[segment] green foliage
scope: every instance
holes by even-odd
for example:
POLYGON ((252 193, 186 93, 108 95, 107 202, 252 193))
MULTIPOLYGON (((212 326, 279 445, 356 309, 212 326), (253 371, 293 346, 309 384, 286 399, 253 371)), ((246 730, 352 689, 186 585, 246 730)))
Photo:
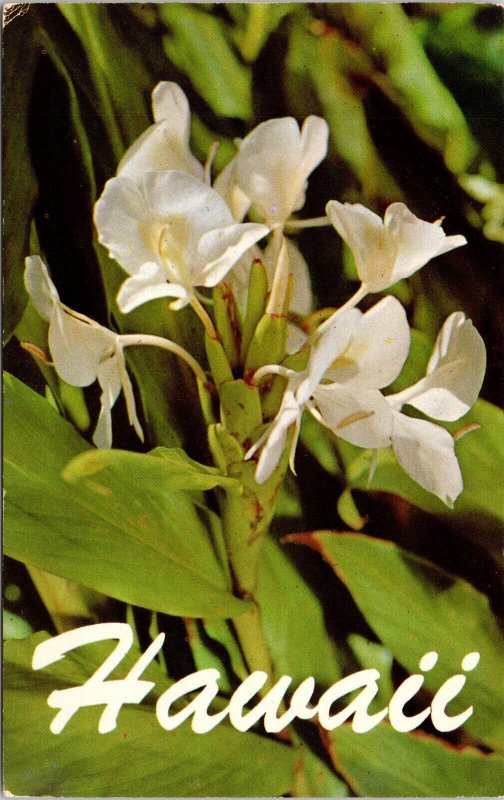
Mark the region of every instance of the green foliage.
MULTIPOLYGON (((503 509, 504 413, 496 406, 503 394, 502 283, 499 273, 504 165, 498 122, 504 109, 503 10, 479 4, 288 3, 131 5, 62 3, 30 6, 4 27, 4 318, 9 374, 5 380, 5 553, 27 567, 40 599, 25 592, 4 618, 6 646, 5 785, 13 794, 189 796, 449 796, 500 793, 504 768, 502 757, 485 751, 504 748, 499 672, 504 648, 490 605, 501 571, 503 509), (190 99, 193 150, 204 163, 213 142, 220 142, 212 172, 220 172, 237 150, 233 139, 270 117, 322 115, 330 126, 329 159, 312 175, 302 216, 319 216, 329 198, 370 203, 380 214, 387 203, 403 199, 424 220, 446 215, 446 232, 465 234, 469 246, 388 290, 403 302, 413 326, 410 354, 391 391, 399 391, 422 377, 441 321, 456 308, 464 309, 484 336, 489 357, 484 396, 467 416, 451 425, 465 487, 452 511, 406 476, 389 448, 372 455, 338 439, 305 413, 296 461, 300 475, 281 482, 287 456, 264 487, 254 483, 255 462, 243 463, 245 452, 277 412, 285 380, 277 377, 253 387, 248 380, 255 368, 283 359, 287 319, 267 315, 268 278, 260 261, 252 266, 247 302, 238 309, 226 285, 206 297, 220 340, 206 338, 192 309, 174 312, 165 300, 154 300, 126 315, 119 313, 115 296, 126 274, 95 240, 93 205, 129 145, 151 124, 150 95, 158 80, 178 81, 190 99), (382 676, 373 709, 386 704, 397 684, 396 667, 416 673, 420 655, 437 649, 440 662, 426 677, 426 697, 459 668, 462 656, 477 649, 482 657, 453 709, 474 705, 474 713, 453 739, 398 733, 385 724, 362 736, 343 726, 319 740, 310 722, 291 733, 295 747, 223 724, 201 737, 186 725, 168 734, 156 723, 153 702, 122 709, 115 733, 97 735, 98 709, 81 710, 59 737, 49 733, 48 693, 87 680, 105 652, 102 646, 86 648, 37 674, 29 666, 47 612, 58 630, 92 618, 81 612, 90 597, 93 619, 109 619, 110 608, 134 624, 138 643, 167 626, 165 614, 185 617, 186 653, 169 652, 176 672, 215 666, 223 673, 221 689, 228 694, 255 664, 275 676, 292 674, 294 686, 311 674, 321 689, 356 668, 377 667, 382 676), (158 348, 129 348, 126 357, 146 442, 132 444, 122 401, 113 408, 115 450, 95 450, 87 442, 97 418, 97 391, 65 384, 48 361, 47 326, 28 303, 22 280, 25 256, 37 252, 46 260, 61 297, 78 296, 76 308, 121 333, 143 332, 172 339, 190 351, 214 380, 196 382, 186 364, 158 348), (436 565, 446 529, 478 586, 488 586, 488 596, 436 565), (327 563, 278 543, 266 530, 276 513, 275 533, 325 529, 293 538, 316 549, 327 563), (374 536, 397 537, 427 556, 422 558, 374 536), (40 349, 34 368, 18 345, 22 340, 40 349), (343 523, 359 533, 333 534, 343 523), (349 607, 348 591, 362 616, 349 607)), ((341 304, 358 276, 352 255, 331 230, 298 237, 320 306, 341 304)), ((160 692, 169 679, 157 663, 149 668, 160 692)))
MULTIPOLYGON (((288 793, 292 785, 296 753, 295 749, 250 733, 240 733, 224 723, 204 736, 193 733, 188 724, 168 733, 158 725, 152 700, 143 705, 123 708, 119 716, 117 729, 101 736, 96 730, 101 709, 82 709, 58 737, 49 733, 47 728, 56 711, 47 706, 47 696, 51 691, 82 684, 97 667, 96 654, 105 656, 104 648, 94 645, 70 654, 61 661, 35 674, 29 665, 34 646, 45 638, 39 634, 19 642, 11 642, 5 652, 9 676, 5 691, 4 723, 6 727, 4 762, 7 789, 15 794, 94 797, 101 796, 221 796, 227 794, 240 797, 249 795, 276 796, 288 793), (27 730, 30 744, 29 761, 26 746, 27 730), (242 758, 244 746, 248 757, 242 758)), ((160 670, 151 666, 146 677, 157 682, 156 693, 160 694, 168 685, 160 670)), ((132 665, 133 653, 123 663, 132 665)))
POLYGON ((71 458, 89 447, 47 402, 12 377, 7 377, 5 402, 7 429, 5 444, 5 484, 7 492, 5 549, 8 555, 127 602, 167 613, 188 616, 235 616, 246 605, 232 595, 213 548, 209 534, 188 495, 165 489, 162 475, 171 472, 162 458, 138 457, 129 453, 100 471, 97 479, 88 475, 74 484, 64 480, 60 473, 71 458), (45 468, 48 462, 51 466, 50 475, 45 468), (23 425, 14 424, 21 418, 23 425))
POLYGON ((468 673, 466 695, 452 701, 453 711, 466 709, 465 699, 470 696, 476 710, 466 723, 467 730, 491 746, 504 747, 503 700, 498 674, 504 653, 504 643, 497 621, 489 610, 487 599, 466 582, 449 574, 432 564, 399 548, 394 544, 356 534, 337 534, 325 531, 292 538, 317 550, 346 585, 369 624, 398 661, 411 673, 416 672, 419 659, 433 648, 439 652, 439 662, 435 669, 425 674, 425 685, 433 694, 445 680, 460 671, 461 659, 474 650, 481 654, 481 662, 474 672, 468 673), (393 602, 384 602, 384 598, 393 598, 393 602))
POLYGON ((479 751, 469 747, 459 750, 451 747, 432 737, 418 734, 404 734, 396 732, 386 724, 382 724, 364 736, 356 736, 347 725, 331 732, 332 747, 331 751, 336 768, 343 773, 357 796, 376 797, 394 796, 399 797, 425 797, 496 796, 501 790, 504 760, 500 755, 484 755, 479 751))

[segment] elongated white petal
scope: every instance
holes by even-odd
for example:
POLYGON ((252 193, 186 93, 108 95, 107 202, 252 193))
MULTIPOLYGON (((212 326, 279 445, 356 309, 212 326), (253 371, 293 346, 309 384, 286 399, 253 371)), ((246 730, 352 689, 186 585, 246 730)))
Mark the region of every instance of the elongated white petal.
POLYGON ((60 302, 58 293, 50 277, 46 266, 38 255, 27 257, 25 261, 24 284, 33 304, 41 317, 47 321, 51 320, 54 304, 60 302))
POLYGON ((310 114, 303 123, 301 130, 301 158, 299 167, 302 174, 307 178, 321 162, 325 157, 327 152, 329 133, 329 127, 325 119, 310 114))
POLYGON ((88 386, 96 380, 98 367, 101 361, 114 350, 116 339, 116 334, 96 324, 92 325, 75 318, 55 307, 49 330, 49 347, 56 370, 62 379, 73 386, 88 386))
POLYGON ((153 113, 155 122, 135 142, 128 150, 119 165, 117 174, 139 181, 145 172, 151 170, 182 170, 203 180, 204 168, 192 154, 189 147, 190 125, 190 111, 187 99, 181 88, 175 83, 167 81, 158 83, 152 94, 153 113))
POLYGON ((159 265, 152 262, 148 262, 142 265, 138 272, 123 283, 116 298, 117 304, 122 313, 127 313, 146 302, 164 297, 184 298, 189 302, 190 296, 188 290, 180 285, 167 282, 165 272, 159 265))
POLYGON ((421 486, 441 499, 450 508, 464 487, 459 465, 455 454, 453 437, 445 429, 430 422, 409 417, 397 411, 393 411, 394 424, 392 436, 392 445, 398 461, 405 471, 421 486))
MULTIPOLYGON (((117 370, 121 385, 124 394, 128 416, 129 423, 134 429, 141 441, 144 441, 143 431, 138 418, 136 410, 136 406, 132 384, 127 371, 124 353, 119 339, 116 343, 115 359, 117 366, 117 370)), ((98 372, 98 379, 100 382, 100 372, 98 372)))
MULTIPOLYGON (((289 428, 293 424, 300 419, 302 412, 295 400, 291 391, 286 390, 280 410, 270 428, 266 442, 262 449, 258 462, 255 474, 255 479, 257 483, 262 484, 268 480, 275 470, 279 463, 286 446, 289 428)), ((290 457, 292 462, 294 455, 291 449, 290 457)))
POLYGON ((347 347, 326 373, 326 377, 332 381, 357 387, 381 389, 392 383, 401 371, 407 357, 410 345, 410 331, 405 311, 400 302, 394 297, 388 296, 377 303, 368 311, 360 316, 347 347))
POLYGON ((94 216, 99 240, 109 251, 110 256, 117 260, 124 269, 131 274, 135 273, 143 263, 153 260, 153 250, 156 233, 151 223, 153 215, 142 193, 133 181, 125 177, 118 177, 108 181, 100 198, 96 203, 94 216))
POLYGON ((238 260, 260 239, 267 235, 269 231, 267 226, 254 223, 234 223, 224 227, 212 229, 203 234, 197 246, 198 268, 193 275, 194 285, 209 286, 214 286, 221 281, 238 260))
POLYGON ((462 312, 455 312, 447 318, 439 334, 427 368, 427 377, 418 383, 421 389, 408 403, 434 419, 449 421, 457 420, 466 413, 476 401, 484 378, 486 365, 486 349, 482 338, 470 320, 466 319, 462 312))
POLYGON ((339 437, 360 447, 376 449, 390 445, 392 430, 392 413, 386 401, 378 390, 360 390, 354 393, 339 384, 320 385, 313 393, 313 397, 320 414, 322 423, 331 430, 339 437))

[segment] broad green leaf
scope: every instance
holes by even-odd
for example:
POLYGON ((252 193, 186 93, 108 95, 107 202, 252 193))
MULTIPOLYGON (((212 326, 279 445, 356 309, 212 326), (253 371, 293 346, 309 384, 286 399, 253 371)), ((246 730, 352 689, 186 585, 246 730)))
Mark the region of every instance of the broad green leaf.
POLYGON ((327 764, 319 758, 305 745, 303 749, 302 767, 296 774, 296 787, 295 796, 306 797, 322 797, 326 798, 341 797, 347 797, 349 793, 347 785, 343 782, 327 764))
POLYGON ((28 140, 29 105, 32 82, 41 49, 39 33, 33 21, 33 13, 19 15, 4 27, 3 46, 3 117, 4 121, 3 160, 4 177, 3 218, 4 320, 4 336, 9 338, 21 317, 27 301, 23 285, 24 259, 29 253, 29 242, 32 211, 37 189, 36 182, 30 160, 28 140))
POLYGON ((438 499, 423 489, 410 478, 398 464, 391 449, 377 452, 377 467, 368 483, 370 460, 369 454, 363 452, 349 463, 347 476, 351 486, 374 491, 386 491, 395 493, 421 508, 450 518, 459 517, 466 522, 472 520, 479 529, 486 519, 504 521, 504 486, 502 480, 502 466, 504 462, 504 412, 486 401, 478 400, 473 409, 461 420, 446 426, 453 432, 459 431, 476 422, 482 427, 463 436, 456 444, 456 453, 460 464, 464 482, 464 488, 451 511, 438 499))
POLYGON ((293 687, 309 676, 313 676, 320 686, 329 686, 341 677, 341 667, 336 646, 329 636, 324 623, 324 614, 321 602, 288 557, 288 550, 279 546, 271 537, 265 537, 260 554, 257 599, 260 607, 262 623, 277 675, 287 674, 293 678, 293 687))
POLYGON ((106 450, 90 449, 69 462, 64 471, 64 478, 73 484, 106 472, 117 470, 136 475, 139 485, 157 484, 167 490, 195 490, 202 491, 211 489, 217 486, 238 487, 238 480, 222 475, 217 468, 208 467, 193 460, 181 448, 170 448, 158 447, 146 455, 118 449, 106 450))
POLYGON ((504 758, 499 755, 486 755, 473 748, 455 748, 433 737, 423 734, 399 733, 386 724, 382 724, 364 735, 356 734, 346 724, 330 733, 332 744, 330 751, 336 767, 344 776, 357 796, 368 797, 427 797, 498 796, 502 791, 502 783, 504 772, 504 758))
POLYGON ((169 30, 164 39, 165 52, 170 60, 189 77, 196 90, 217 114, 227 117, 237 117, 248 120, 252 115, 251 78, 250 70, 239 61, 231 45, 224 22, 205 10, 187 4, 167 3, 159 6, 160 17, 169 30))
MULTIPOLYGON (((5 745, 4 758, 4 785, 15 795, 171 797, 198 796, 279 796, 289 793, 293 783, 297 749, 251 733, 240 733, 224 722, 206 735, 194 734, 187 723, 173 731, 162 730, 155 715, 154 697, 166 688, 153 664, 149 669, 148 679, 156 681, 156 687, 142 706, 126 706, 119 712, 117 730, 102 735, 96 730, 102 707, 79 710, 60 735, 53 735, 48 727, 56 711, 47 706, 47 696, 54 690, 82 684, 97 667, 95 652, 103 656, 110 651, 110 646, 93 645, 68 654, 61 662, 34 673, 29 666, 35 645, 45 637, 39 636, 7 645, 5 653, 7 663, 4 702, 5 745)), ((124 676, 133 659, 132 653, 116 671, 119 678, 124 676)))
POLYGON ((461 661, 467 653, 478 651, 482 658, 475 670, 467 674, 467 683, 460 696, 450 704, 450 713, 460 712, 472 704, 475 712, 464 725, 469 732, 491 746, 504 746, 504 698, 500 678, 504 656, 504 642, 496 620, 489 608, 488 599, 465 581, 450 575, 433 564, 388 542, 358 534, 338 534, 326 532, 288 537, 315 548, 330 565, 349 590, 367 622, 398 661, 411 673, 417 672, 419 659, 426 653, 433 650, 439 653, 439 661, 435 668, 425 674, 425 686, 433 693, 451 676, 461 671, 461 661))
MULTIPOLYGON (((246 605, 231 594, 226 577, 215 555, 210 534, 189 497, 181 492, 171 491, 125 467, 119 467, 77 485, 70 484, 60 476, 70 458, 90 448, 46 401, 11 376, 7 376, 5 407, 5 484, 6 488, 5 549, 12 557, 126 602, 171 614, 186 616, 234 616, 246 605)), ((153 458, 161 470, 164 462, 153 458)))

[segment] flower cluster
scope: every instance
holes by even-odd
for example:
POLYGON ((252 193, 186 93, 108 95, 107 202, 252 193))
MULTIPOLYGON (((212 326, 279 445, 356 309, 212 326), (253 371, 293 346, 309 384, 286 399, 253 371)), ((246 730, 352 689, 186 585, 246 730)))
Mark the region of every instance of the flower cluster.
MULTIPOLYGON (((451 433, 431 421, 402 412, 407 406, 436 421, 453 421, 466 414, 477 398, 485 372, 485 348, 479 333, 460 311, 450 315, 438 336, 424 378, 398 394, 387 390, 402 370, 409 352, 411 334, 404 307, 390 294, 363 312, 357 307, 366 295, 384 292, 399 280, 412 275, 434 257, 466 244, 463 236, 446 236, 439 222, 422 222, 399 201, 389 206, 383 220, 364 206, 329 200, 324 217, 301 221, 294 216, 303 206, 309 176, 326 156, 329 131, 325 120, 310 115, 300 127, 293 118, 272 119, 260 124, 237 144, 237 153, 211 184, 213 150, 204 166, 190 150, 190 108, 179 85, 163 81, 153 90, 153 123, 128 150, 95 206, 95 222, 99 240, 127 274, 116 299, 123 314, 153 299, 168 297, 173 311, 190 305, 202 321, 208 338, 219 343, 219 332, 203 303, 210 300, 204 293, 224 281, 241 311, 247 307, 252 263, 260 258, 268 284, 263 316, 274 318, 290 315, 290 333, 282 357, 269 365, 263 360, 244 378, 262 391, 276 374, 286 385, 278 408, 267 419, 266 431, 258 430, 244 458, 257 457, 256 482, 261 485, 273 475, 287 446, 292 470, 302 416, 306 409, 337 436, 360 447, 374 450, 391 446, 400 464, 415 481, 451 506, 463 487, 451 433), (301 228, 331 224, 353 253, 360 284, 354 295, 318 325, 292 326, 292 320, 306 319, 313 308, 308 267, 290 234, 301 228), (284 364, 286 355, 306 351, 305 366, 300 372, 284 364)), ((131 423, 142 437, 122 349, 137 344, 165 347, 185 359, 199 379, 207 376, 193 357, 173 341, 142 335, 119 335, 68 309, 60 300, 40 257, 29 257, 24 280, 35 307, 49 323, 49 348, 59 377, 79 387, 98 380, 102 389, 102 409, 93 441, 100 447, 111 446, 111 409, 122 387, 131 423)))

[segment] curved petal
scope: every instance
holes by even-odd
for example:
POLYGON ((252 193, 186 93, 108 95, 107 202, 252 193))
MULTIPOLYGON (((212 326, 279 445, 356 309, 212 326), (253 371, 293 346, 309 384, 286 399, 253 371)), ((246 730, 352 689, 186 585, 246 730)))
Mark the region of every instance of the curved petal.
POLYGON ((358 309, 350 309, 335 315, 329 327, 325 329, 313 346, 307 369, 307 378, 298 391, 298 399, 302 402, 306 401, 332 364, 347 347, 362 315, 358 309), (302 392, 303 400, 300 400, 302 392))
POLYGON ((462 312, 455 312, 447 318, 439 334, 427 368, 427 376, 419 384, 420 392, 407 402, 432 418, 445 421, 454 421, 466 414, 476 401, 484 378, 486 366, 486 351, 484 341, 470 320, 466 319, 462 312))
MULTIPOLYGON (((290 426, 300 419, 302 412, 295 400, 292 392, 286 389, 280 411, 271 426, 266 443, 262 449, 258 462, 255 474, 255 479, 257 483, 262 484, 270 478, 279 463, 286 446, 287 442, 288 433, 290 426)), ((294 453, 292 451, 289 457, 293 460, 294 453)))
POLYGON ((359 386, 369 389, 380 389, 392 383, 401 371, 407 357, 410 345, 410 330, 405 311, 400 302, 393 295, 384 298, 361 316, 355 328, 348 346, 326 374, 327 379, 355 387, 359 386))
POLYGON ((236 183, 236 155, 228 164, 216 179, 214 183, 214 188, 223 198, 231 210, 233 217, 237 222, 241 222, 247 213, 251 204, 251 200, 236 183))
POLYGON ((112 445, 112 429, 111 410, 117 399, 121 390, 121 381, 117 359, 117 355, 113 355, 102 362, 99 366, 97 376, 102 389, 101 398, 101 407, 96 428, 93 435, 93 442, 98 448, 105 449, 109 449, 112 445))
POLYGON ((60 303, 58 292, 51 279, 48 270, 46 266, 38 255, 26 257, 25 261, 24 284, 32 302, 41 317, 47 321, 51 320, 55 303, 60 303))
POLYGON ((313 395, 314 400, 318 408, 323 424, 331 430, 339 437, 359 447, 376 449, 390 446, 392 428, 392 413, 387 403, 378 390, 360 391, 355 394, 337 384, 318 386, 313 395))
POLYGON ((447 237, 440 225, 420 220, 402 203, 393 203, 386 210, 384 220, 387 238, 390 242, 390 256, 394 258, 393 276, 395 281, 409 276, 423 266, 431 259, 442 252, 446 252, 466 243, 465 237, 461 236, 447 237))
POLYGON ((149 127, 128 150, 118 166, 117 174, 136 180, 140 179, 147 170, 161 170, 178 169, 189 173, 201 179, 204 177, 204 168, 192 154, 189 147, 190 127, 190 111, 187 99, 183 91, 176 83, 164 81, 157 84, 152 94, 152 102, 155 124, 149 127))
POLYGON ((49 330, 49 347, 56 370, 60 377, 68 383, 74 386, 88 386, 96 380, 99 365, 107 353, 112 354, 114 350, 117 337, 114 333, 98 325, 88 324, 55 307, 49 330))
POLYGON ((269 233, 269 228, 264 225, 253 223, 234 223, 223 227, 211 230, 203 234, 197 246, 197 257, 199 268, 195 269, 193 275, 194 285, 210 287, 220 282, 242 255, 261 239, 269 233))
POLYGON ((311 115, 304 120, 301 130, 301 156, 299 166, 299 171, 306 179, 322 161, 325 157, 327 153, 329 134, 329 127, 325 119, 317 116, 311 115))
POLYGON ((330 221, 338 233, 352 250, 360 280, 371 288, 376 279, 386 279, 383 258, 384 239, 385 231, 383 223, 380 217, 361 204, 343 204, 335 200, 330 200, 326 206, 326 212, 330 221))
POLYGON ((418 484, 441 499, 444 503, 451 507, 463 488, 462 477, 454 449, 453 437, 443 428, 427 421, 409 417, 397 411, 393 411, 394 424, 392 438, 392 445, 399 464, 418 484))
POLYGON ((126 280, 119 290, 116 300, 118 306, 122 313, 128 313, 137 307, 151 300, 164 297, 189 298, 189 293, 187 289, 180 285, 167 282, 165 272, 159 265, 152 262, 148 262, 142 265, 138 273, 126 280))
POLYGON ((110 256, 116 259, 127 272, 134 274, 143 263, 153 260, 154 253, 149 240, 149 226, 152 222, 153 214, 140 190, 133 181, 125 177, 118 177, 108 181, 100 198, 95 205, 94 217, 99 240, 109 251, 110 256))

